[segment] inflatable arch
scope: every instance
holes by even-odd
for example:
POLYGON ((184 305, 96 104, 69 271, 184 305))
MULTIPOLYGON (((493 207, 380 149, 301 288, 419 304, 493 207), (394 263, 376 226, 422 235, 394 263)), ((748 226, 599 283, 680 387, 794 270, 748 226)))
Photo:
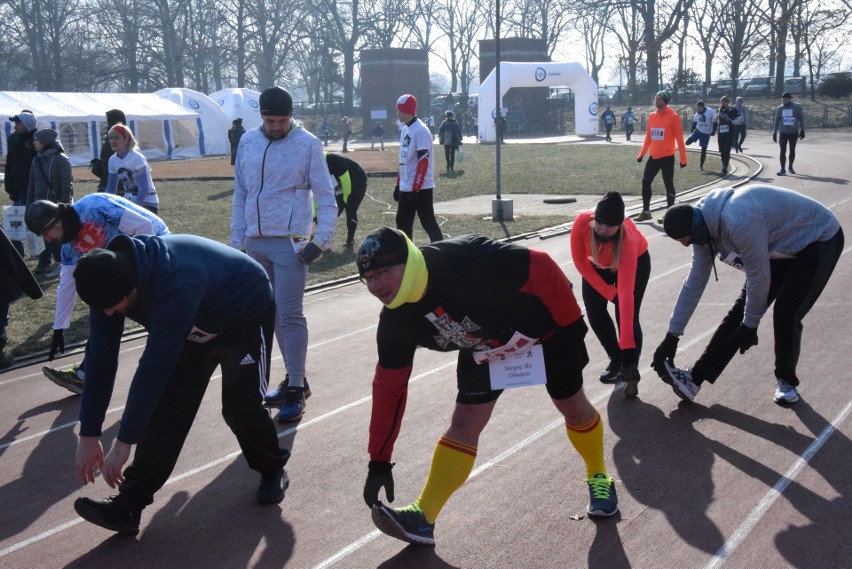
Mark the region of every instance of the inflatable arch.
MULTIPOLYGON (((500 100, 512 87, 536 87, 567 86, 571 88, 575 97, 576 135, 594 135, 598 134, 597 84, 580 64, 575 62, 565 63, 541 62, 500 62, 500 100)), ((488 76, 481 84, 479 89, 478 118, 479 142, 496 142, 496 132, 494 121, 496 114, 496 68, 488 76)))

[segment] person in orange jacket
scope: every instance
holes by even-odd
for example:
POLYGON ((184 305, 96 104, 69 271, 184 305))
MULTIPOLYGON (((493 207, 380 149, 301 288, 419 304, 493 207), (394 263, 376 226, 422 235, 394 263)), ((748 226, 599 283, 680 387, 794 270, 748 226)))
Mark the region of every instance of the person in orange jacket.
POLYGON ((681 119, 680 115, 667 106, 672 96, 666 91, 659 91, 655 97, 655 106, 657 110, 649 115, 644 143, 636 159, 638 163, 642 162, 644 156, 650 150, 650 157, 645 167, 642 180, 643 211, 636 217, 636 221, 643 221, 651 219, 650 208, 650 203, 652 191, 652 183, 658 172, 662 172, 663 181, 666 189, 667 207, 671 207, 674 203, 676 193, 673 180, 674 174, 675 142, 677 143, 680 159, 680 168, 687 167, 687 160, 681 119))
POLYGON ((620 193, 612 191, 607 193, 594 210, 581 212, 574 221, 570 239, 572 259, 582 278, 582 296, 590 326, 607 353, 610 363, 600 376, 600 382, 607 383, 625 382, 624 394, 629 397, 638 396, 638 364, 642 346, 642 331, 639 321, 640 308, 650 275, 651 263, 647 240, 630 218, 625 219, 625 206, 620 193), (608 311, 609 302, 614 303, 618 333, 608 311))

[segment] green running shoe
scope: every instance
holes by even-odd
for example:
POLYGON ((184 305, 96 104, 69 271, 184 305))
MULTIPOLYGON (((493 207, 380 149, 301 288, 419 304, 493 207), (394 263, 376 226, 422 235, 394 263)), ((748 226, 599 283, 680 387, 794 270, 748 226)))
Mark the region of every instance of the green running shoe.
POLYGON ((618 501, 613 479, 604 473, 598 473, 587 480, 590 494, 590 501, 587 507, 587 512, 589 516, 598 517, 608 517, 612 516, 618 512, 618 501))
POLYGON ((434 545, 434 524, 429 522, 416 502, 404 508, 394 509, 379 503, 372 508, 372 518, 374 523, 379 530, 388 535, 413 544, 424 545, 434 545))

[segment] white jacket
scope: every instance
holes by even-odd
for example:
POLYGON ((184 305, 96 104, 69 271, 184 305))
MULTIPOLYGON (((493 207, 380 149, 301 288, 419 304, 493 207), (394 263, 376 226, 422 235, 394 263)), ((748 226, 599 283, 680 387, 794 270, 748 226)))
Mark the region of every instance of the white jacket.
POLYGON ((296 123, 283 139, 272 141, 266 137, 261 127, 249 131, 241 138, 236 157, 230 245, 244 250, 246 237, 290 237, 309 238, 313 232, 313 202, 316 202, 317 227, 313 242, 325 250, 332 245, 337 206, 321 143, 315 136, 301 128, 301 124, 296 123))

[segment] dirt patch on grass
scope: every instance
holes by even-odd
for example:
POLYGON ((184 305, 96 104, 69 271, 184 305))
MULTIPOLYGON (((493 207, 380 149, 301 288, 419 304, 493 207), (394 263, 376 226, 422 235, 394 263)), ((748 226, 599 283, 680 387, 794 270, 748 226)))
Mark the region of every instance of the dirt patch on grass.
MULTIPOLYGON (((230 156, 218 156, 208 158, 162 161, 151 162, 152 175, 154 180, 233 178, 233 166, 230 165, 230 156)), ((395 172, 397 167, 397 152, 390 150, 382 151, 354 150, 346 154, 360 164, 369 175, 384 172, 395 172)), ((74 180, 82 182, 95 182, 96 178, 91 173, 88 166, 73 168, 74 180)))

